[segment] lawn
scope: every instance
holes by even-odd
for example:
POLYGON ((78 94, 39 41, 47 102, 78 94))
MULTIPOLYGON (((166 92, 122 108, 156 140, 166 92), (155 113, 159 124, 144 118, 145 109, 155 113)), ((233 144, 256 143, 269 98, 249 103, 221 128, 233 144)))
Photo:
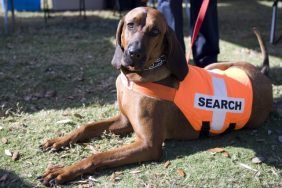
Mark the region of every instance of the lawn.
MULTIPOLYGON (((69 165, 93 153, 108 150, 123 144, 133 142, 134 134, 122 137, 110 134, 105 134, 100 138, 84 144, 75 144, 60 152, 41 152, 38 147, 46 139, 62 135, 87 122, 101 120, 117 114, 115 79, 118 73, 110 64, 114 49, 116 28, 120 18, 111 11, 92 11, 87 13, 88 17, 85 21, 77 12, 68 12, 54 13, 45 25, 42 13, 32 13, 20 12, 16 13, 16 22, 15 33, 7 35, 0 34, 0 187, 42 187, 41 183, 36 179, 48 165, 53 164, 69 165), (14 157, 8 156, 12 153, 14 157), (15 156, 18 151, 19 155, 15 156)), ((160 161, 129 165, 113 169, 100 170, 91 176, 85 176, 63 187, 282 187, 282 39, 276 45, 267 44, 269 50, 271 70, 270 75, 273 82, 274 107, 269 119, 262 128, 255 130, 244 130, 213 138, 191 141, 168 141, 163 144, 163 156, 160 161)), ((252 27, 257 27, 268 42, 272 10, 270 1, 240 0, 223 0, 218 2, 220 33, 220 61, 231 60, 243 60, 258 65, 262 62, 258 43, 252 31, 252 27)), ((281 5, 278 11, 277 34, 277 40, 282 38, 282 11, 281 5)), ((184 28, 186 33, 185 40, 189 44, 188 27, 184 28)), ((0 24, 2 29, 3 23, 2 14, 0 24)))

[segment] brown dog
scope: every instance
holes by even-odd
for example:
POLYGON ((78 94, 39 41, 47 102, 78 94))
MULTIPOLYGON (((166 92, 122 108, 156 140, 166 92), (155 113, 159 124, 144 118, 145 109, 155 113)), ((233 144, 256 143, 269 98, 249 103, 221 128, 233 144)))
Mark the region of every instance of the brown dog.
MULTIPOLYGON (((127 164, 151 160, 159 160, 162 154, 162 143, 167 139, 194 139, 198 138, 200 132, 194 129, 186 118, 176 105, 172 102, 148 96, 131 90, 118 78, 116 83, 117 91, 117 98, 120 114, 110 119, 99 122, 87 124, 64 136, 49 140, 42 145, 43 150, 54 149, 58 149, 71 143, 82 142, 101 135, 105 131, 117 134, 124 134, 134 131, 136 136, 135 142, 110 151, 94 154, 70 166, 55 166, 48 168, 41 178, 42 182, 46 185, 55 183, 60 184, 74 179, 83 174, 90 174, 103 167, 114 167, 127 164)), ((181 49, 173 32, 167 25, 164 17, 156 9, 140 7, 132 10, 121 20, 118 27, 116 36, 117 44, 112 64, 126 76, 127 81, 136 83, 153 82, 173 88, 178 88, 180 83, 189 72, 184 53, 181 49), (157 60, 160 56, 165 56, 165 61, 157 60)), ((244 71, 248 76, 252 84, 253 96, 252 111, 245 128, 257 128, 265 121, 272 108, 272 85, 268 78, 252 65, 244 62, 228 62, 226 63, 216 63, 205 68, 209 70, 215 69, 226 70, 237 68, 244 71)), ((268 66, 268 58, 267 53, 258 35, 262 50, 264 54, 264 74, 268 66)))

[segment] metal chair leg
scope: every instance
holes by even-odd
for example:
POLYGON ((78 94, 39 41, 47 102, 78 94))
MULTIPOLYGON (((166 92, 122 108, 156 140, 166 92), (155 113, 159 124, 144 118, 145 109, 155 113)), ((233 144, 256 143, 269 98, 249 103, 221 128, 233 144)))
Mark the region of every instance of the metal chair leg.
POLYGON ((79 3, 79 8, 80 16, 82 16, 82 12, 83 12, 83 16, 85 20, 86 18, 86 11, 85 0, 80 0, 79 3))
POLYGON ((14 4, 14 0, 10 0, 11 4, 11 8, 12 20, 12 25, 11 28, 12 26, 11 30, 14 31, 15 25, 15 17, 14 4))
POLYGON ((43 5, 44 19, 44 20, 46 24, 47 22, 48 17, 50 17, 49 11, 48 0, 43 0, 43 5))

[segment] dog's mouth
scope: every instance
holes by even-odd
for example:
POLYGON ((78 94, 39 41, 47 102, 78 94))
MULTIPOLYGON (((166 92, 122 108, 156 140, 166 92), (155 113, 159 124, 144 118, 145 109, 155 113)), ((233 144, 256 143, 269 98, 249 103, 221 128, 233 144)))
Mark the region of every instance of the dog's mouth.
POLYGON ((127 66, 122 66, 121 68, 124 72, 129 73, 129 72, 134 73, 139 73, 147 71, 151 71, 152 70, 157 69, 166 63, 166 59, 167 60, 165 55, 161 55, 160 57, 156 59, 153 63, 146 67, 145 66, 141 68, 140 67, 130 66, 131 65, 127 66))

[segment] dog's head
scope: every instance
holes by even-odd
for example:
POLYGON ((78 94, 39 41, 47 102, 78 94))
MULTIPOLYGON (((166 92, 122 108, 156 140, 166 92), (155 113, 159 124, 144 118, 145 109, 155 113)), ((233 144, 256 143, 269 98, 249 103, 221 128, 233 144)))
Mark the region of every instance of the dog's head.
POLYGON ((186 63, 185 55, 172 29, 168 26, 164 17, 160 12, 152 8, 146 7, 138 7, 129 12, 123 17, 119 23, 116 34, 116 48, 112 63, 117 69, 121 69, 128 79, 137 82, 151 82, 160 80, 172 75, 180 81, 184 79, 188 71, 188 67, 186 63))

